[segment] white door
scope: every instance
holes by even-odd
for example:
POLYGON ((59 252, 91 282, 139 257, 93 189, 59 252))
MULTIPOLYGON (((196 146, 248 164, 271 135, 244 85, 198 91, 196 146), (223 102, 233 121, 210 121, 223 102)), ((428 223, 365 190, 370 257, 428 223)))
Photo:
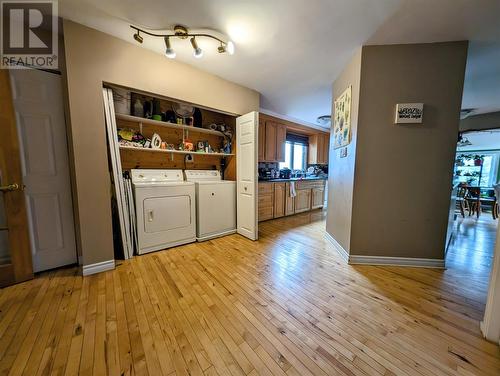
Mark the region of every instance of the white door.
POLYGON ((258 123, 258 112, 252 112, 236 118, 237 160, 237 232, 242 235, 252 240, 258 240, 258 219, 257 215, 258 205, 258 123))
POLYGON ((77 259, 75 241, 73 212, 68 159, 66 128, 64 115, 61 79, 60 75, 36 70, 19 69, 10 72, 13 99, 20 146, 23 179, 24 183, 34 272, 37 272, 65 265, 76 263, 77 259))

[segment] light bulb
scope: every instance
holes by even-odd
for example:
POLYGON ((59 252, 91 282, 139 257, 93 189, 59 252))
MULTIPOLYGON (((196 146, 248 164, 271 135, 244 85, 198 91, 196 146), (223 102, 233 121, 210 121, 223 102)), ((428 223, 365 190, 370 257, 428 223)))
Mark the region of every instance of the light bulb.
POLYGON ((166 48, 165 54, 168 58, 172 59, 176 57, 176 53, 172 47, 171 46, 170 42, 169 37, 164 37, 166 48))
POLYGON ((232 41, 228 41, 226 44, 226 51, 231 55, 233 55, 235 51, 235 47, 233 42, 232 41))
POLYGON ((139 31, 137 31, 133 36, 134 38, 137 42, 142 44, 143 42, 143 38, 139 33, 139 31))
POLYGON ((195 37, 192 37, 190 41, 191 41, 192 46, 194 50, 193 52, 193 56, 196 58, 200 58, 203 56, 203 52, 201 48, 199 48, 195 39, 195 37))

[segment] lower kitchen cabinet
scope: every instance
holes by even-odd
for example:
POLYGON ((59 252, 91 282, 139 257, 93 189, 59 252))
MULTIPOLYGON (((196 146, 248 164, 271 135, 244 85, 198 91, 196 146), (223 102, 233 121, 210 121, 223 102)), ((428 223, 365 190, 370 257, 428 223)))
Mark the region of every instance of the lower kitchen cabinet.
POLYGON ((290 196, 290 182, 271 182, 259 183, 259 205, 258 212, 259 216, 258 220, 262 221, 308 211, 314 209, 322 208, 324 204, 325 180, 315 180, 311 181, 301 181, 295 182, 296 197, 290 196))
POLYGON ((291 215, 295 213, 295 199, 290 194, 290 183, 286 183, 285 188, 285 216, 291 215))
POLYGON ((274 183, 274 218, 284 217, 285 213, 285 209, 286 191, 285 192, 286 183, 282 182, 284 183, 274 183))
POLYGON ((295 198, 295 213, 299 213, 311 210, 311 191, 310 187, 305 189, 297 189, 296 192, 297 194, 295 198))
POLYGON ((312 188, 311 193, 312 191, 311 208, 311 209, 315 209, 320 208, 324 206, 325 191, 324 187, 319 187, 321 188, 312 188))

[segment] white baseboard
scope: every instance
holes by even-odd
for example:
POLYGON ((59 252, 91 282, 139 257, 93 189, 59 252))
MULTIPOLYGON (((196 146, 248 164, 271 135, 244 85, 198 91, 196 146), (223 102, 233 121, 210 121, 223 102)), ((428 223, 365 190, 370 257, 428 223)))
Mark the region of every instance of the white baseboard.
POLYGON ((444 259, 433 259, 417 258, 395 257, 373 256, 349 255, 349 264, 370 265, 402 266, 430 268, 434 268, 445 269, 445 263, 444 259))
POLYGON ((83 265, 82 270, 83 277, 84 276, 86 276, 114 269, 115 267, 115 260, 113 259, 114 260, 109 260, 93 264, 87 265, 83 265))
POLYGON ((349 255, 347 251, 327 232, 325 232, 325 237, 332 245, 346 263, 349 263, 349 255))
POLYGON ((434 268, 445 269, 445 263, 444 259, 431 259, 417 258, 395 257, 373 256, 350 255, 329 233, 325 232, 325 238, 329 241, 339 254, 348 264, 371 265, 401 266, 434 268))

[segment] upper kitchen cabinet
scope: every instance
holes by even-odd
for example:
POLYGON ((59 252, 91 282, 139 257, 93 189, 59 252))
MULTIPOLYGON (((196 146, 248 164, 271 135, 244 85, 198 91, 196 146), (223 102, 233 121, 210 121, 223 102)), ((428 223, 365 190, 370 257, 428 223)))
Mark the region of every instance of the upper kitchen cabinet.
POLYGON ((284 124, 274 121, 266 119, 261 116, 259 120, 259 161, 266 162, 285 162, 285 157, 286 127, 284 124))
POLYGON ((313 135, 309 136, 309 164, 328 164, 329 154, 329 139, 330 133, 318 133, 313 135))

